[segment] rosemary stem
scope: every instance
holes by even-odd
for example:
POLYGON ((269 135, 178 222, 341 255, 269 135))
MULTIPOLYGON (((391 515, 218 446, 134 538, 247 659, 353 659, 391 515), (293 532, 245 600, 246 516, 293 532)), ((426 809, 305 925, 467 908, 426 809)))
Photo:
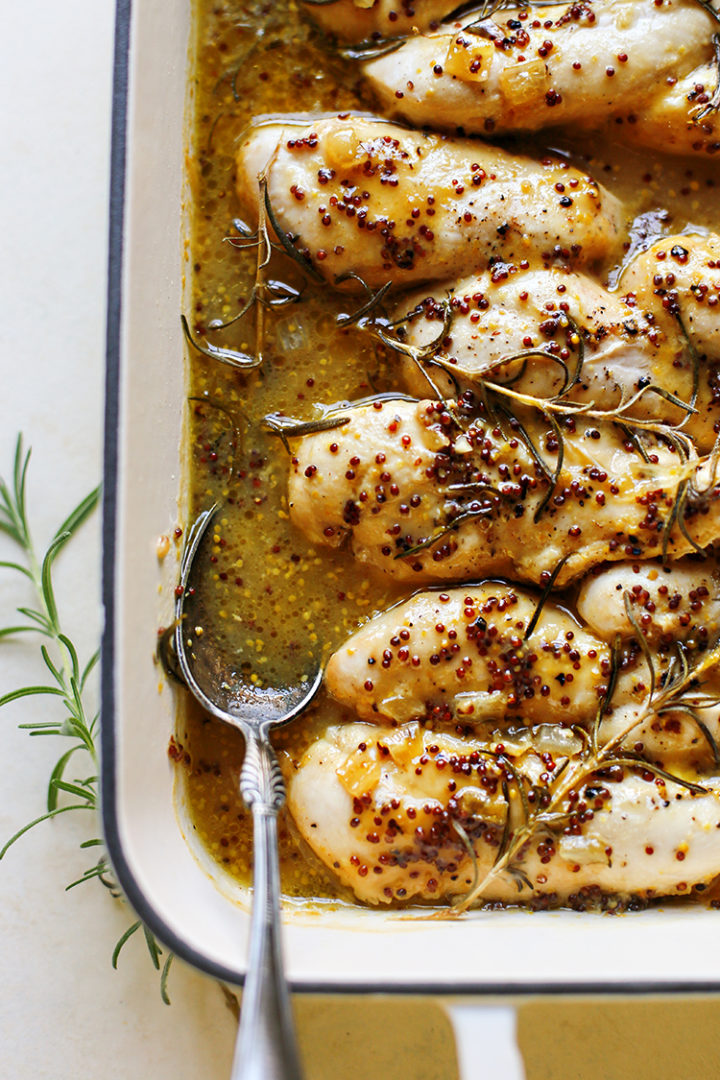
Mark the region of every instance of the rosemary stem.
POLYGON ((37 556, 30 529, 26 522, 18 523, 27 565, 40 609, 40 613, 45 617, 47 629, 46 635, 56 647, 59 658, 58 679, 66 706, 72 715, 71 702, 75 705, 76 715, 72 724, 73 733, 79 738, 94 764, 99 761, 92 733, 88 728, 83 702, 80 694, 74 692, 73 685, 74 664, 70 650, 64 639, 56 612, 51 609, 47 601, 42 578, 42 566, 37 556))
MULTIPOLYGON (((268 261, 270 252, 269 245, 263 244, 263 238, 267 237, 267 228, 265 214, 265 201, 261 194, 259 201, 259 224, 258 233, 260 242, 257 247, 257 255, 255 289, 256 297, 262 286, 262 271, 268 261)), ((263 303, 257 302, 255 306, 255 354, 258 359, 262 358, 263 343, 264 337, 265 311, 263 303)), ((263 176, 261 183, 266 183, 263 176)))
MULTIPOLYGON (((665 693, 659 694, 659 700, 652 696, 637 716, 587 760, 580 760, 553 794, 551 801, 543 812, 551 814, 559 810, 572 790, 578 787, 606 764, 611 763, 612 752, 640 725, 657 713, 659 707, 670 702, 691 681, 695 680, 712 665, 720 662, 720 644, 705 656, 683 679, 680 686, 674 685, 665 693)), ((505 853, 493 866, 484 877, 462 900, 454 910, 459 914, 464 912, 486 891, 488 887, 506 868, 536 831, 538 823, 536 815, 520 827, 514 835, 505 853)))

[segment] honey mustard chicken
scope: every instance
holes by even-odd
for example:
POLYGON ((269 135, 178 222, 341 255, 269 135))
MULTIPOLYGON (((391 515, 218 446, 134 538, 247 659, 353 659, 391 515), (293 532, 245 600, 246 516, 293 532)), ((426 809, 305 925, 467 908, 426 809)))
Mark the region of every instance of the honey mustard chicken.
MULTIPOLYGON (((664 897, 699 898, 720 881, 720 240, 712 162, 720 153, 720 17, 707 0, 583 0, 537 4, 448 0, 300 0, 299 4, 267 6, 238 31, 224 4, 201 13, 196 102, 192 318, 185 333, 200 349, 192 373, 191 431, 193 504, 220 497, 212 606, 260 679, 271 647, 290 660, 329 635, 334 643, 316 705, 277 741, 292 825, 282 839, 285 883, 292 896, 351 896, 364 905, 455 905, 457 913, 482 902, 617 909, 664 897), (243 227, 230 264, 218 239, 236 212, 259 224, 260 259, 243 227), (254 340, 239 321, 228 337, 203 339, 229 323, 241 297, 257 304, 254 340), (231 451, 226 424, 241 407, 249 438, 231 451), (257 372, 215 363, 254 348, 257 372), (298 263, 307 281, 302 307, 281 312, 299 285, 298 263), (364 101, 378 116, 343 111, 364 101), (233 160, 239 208, 227 185, 233 160), (288 465, 287 500, 277 478, 288 465), (330 36, 309 33, 308 17, 330 36)), ((186 771, 196 827, 226 869, 246 882, 253 855, 249 819, 228 787, 241 762, 212 725, 190 712, 168 752, 186 771)))
POLYGON ((359 901, 369 904, 416 901, 440 902, 467 896, 479 881, 478 900, 544 905, 561 903, 583 909, 598 903, 603 895, 646 899, 704 889, 720 871, 720 779, 710 776, 696 792, 646 771, 615 767, 610 777, 583 776, 578 756, 581 740, 532 729, 523 737, 502 736, 502 758, 498 761, 498 742, 469 732, 459 735, 425 729, 415 722, 392 728, 364 723, 332 725, 298 762, 287 762, 288 804, 301 836, 359 901), (535 800, 564 761, 577 770, 578 784, 560 806, 567 816, 553 833, 543 829, 530 836, 507 870, 492 872, 509 810, 514 829, 522 825, 519 797, 513 797, 506 778, 514 770, 535 800))
POLYGON ((493 729, 501 742, 505 726, 555 724, 582 726, 590 736, 608 689, 615 639, 622 650, 620 669, 613 677, 612 697, 603 710, 599 744, 618 739, 627 751, 639 751, 668 767, 705 767, 714 764, 720 709, 713 700, 720 689, 720 673, 714 664, 692 696, 693 703, 704 702, 696 717, 669 707, 659 715, 652 707, 650 673, 638 637, 640 632, 652 654, 656 685, 676 662, 679 642, 688 656, 703 657, 720 637, 720 579, 716 565, 684 561, 669 569, 657 564, 621 564, 584 580, 577 603, 578 619, 569 613, 567 603, 547 601, 533 620, 540 598, 526 589, 498 580, 422 592, 369 621, 333 654, 326 669, 326 685, 332 696, 362 719, 387 724, 420 720, 449 725, 468 724, 487 733, 493 729))
POLYGON ((402 117, 419 126, 475 134, 533 131, 551 126, 596 127, 614 118, 614 135, 636 141, 636 129, 641 118, 642 141, 664 150, 716 152, 720 145, 710 104, 718 78, 712 71, 718 22, 695 0, 677 0, 659 5, 653 0, 586 0, 580 3, 502 11, 484 19, 475 12, 425 35, 411 35, 399 49, 365 63, 364 71, 371 92, 387 115, 402 117), (681 81, 688 90, 682 102, 676 88, 681 81), (668 143, 668 127, 675 137, 668 143))
POLYGON ((308 13, 322 28, 341 40, 358 42, 375 38, 411 33, 416 30, 432 29, 459 6, 456 0, 334 0, 318 3, 311 0, 303 0, 303 5, 308 13))
POLYGON ((239 198, 258 214, 259 175, 266 177, 268 201, 274 220, 316 272, 333 283, 344 274, 355 273, 373 288, 392 280, 398 288, 424 281, 444 279, 484 268, 492 257, 518 261, 525 258, 587 265, 605 257, 619 246, 622 212, 619 202, 588 175, 549 155, 539 161, 476 142, 411 131, 381 120, 349 116, 308 120, 307 124, 265 122, 253 127, 241 143, 236 163, 239 198))
POLYGON ((665 89, 652 98, 634 118, 633 124, 625 130, 625 136, 637 145, 652 148, 660 148, 667 153, 690 155, 700 154, 714 155, 720 152, 720 126, 717 109, 711 106, 718 92, 718 65, 720 61, 720 39, 716 36, 714 46, 716 53, 715 60, 696 69, 676 81, 669 79, 665 89))
POLYGON ((368 622, 332 656, 326 672, 328 691, 367 723, 332 724, 299 761, 286 761, 290 807, 301 834, 344 884, 366 903, 461 898, 586 906, 606 894, 647 898, 704 888, 720 870, 720 782, 718 768, 720 581, 716 564, 687 560, 667 569, 656 563, 627 563, 591 574, 582 585, 573 617, 565 603, 546 602, 537 615, 538 596, 499 580, 419 593, 368 622), (519 837, 506 866, 492 870, 503 835, 519 837), (526 821, 537 810, 546 812, 547 825, 533 829, 526 821), (685 787, 679 781, 690 776, 701 782, 685 787), (651 763, 676 772, 663 775, 651 763))
MULTIPOLYGON (((501 262, 481 275, 469 277, 453 285, 415 292, 401 298, 390 317, 401 322, 400 341, 420 349, 439 336, 437 359, 453 377, 471 386, 483 378, 501 382, 519 374, 519 363, 504 364, 502 359, 538 348, 545 356, 532 355, 513 385, 515 390, 545 399, 559 393, 567 372, 574 371, 583 352, 582 370, 567 399, 611 410, 650 385, 668 390, 688 404, 694 400, 695 413, 688 414, 655 391, 646 392, 631 409, 632 417, 680 423, 702 452, 710 450, 716 438, 720 414, 720 236, 669 236, 635 258, 622 276, 620 293, 611 293, 587 274, 501 262), (438 334, 450 304, 453 323, 446 337, 438 334)), ((429 385, 423 370, 408 362, 405 366, 405 381, 412 393, 425 394, 429 385)), ((435 367, 427 369, 448 394, 453 392, 450 377, 435 367)))
POLYGON ((662 553, 672 560, 720 539, 720 525, 715 456, 686 461, 680 449, 648 436, 643 445, 619 424, 565 416, 551 424, 538 410, 500 412, 488 419, 469 391, 459 402, 376 400, 335 413, 341 426, 296 440, 288 478, 291 520, 315 543, 338 547, 349 538, 352 554, 361 562, 402 581, 421 583, 497 574, 539 583, 567 556, 559 571, 558 586, 606 560, 653 557, 662 553))

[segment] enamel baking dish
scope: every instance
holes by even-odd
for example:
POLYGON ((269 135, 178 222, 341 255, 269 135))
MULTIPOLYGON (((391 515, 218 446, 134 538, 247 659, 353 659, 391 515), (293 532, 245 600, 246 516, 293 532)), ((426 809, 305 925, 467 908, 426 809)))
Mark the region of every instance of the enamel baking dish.
MULTIPOLYGON (((158 625, 169 623, 178 566, 173 554, 158 562, 156 540, 184 519, 181 452, 185 400, 181 323, 185 269, 183 210, 190 20, 189 3, 158 0, 118 0, 110 248, 104 519, 103 762, 103 810, 108 847, 122 888, 141 917, 167 946, 203 971, 239 985, 244 979, 249 918, 247 896, 186 839, 182 800, 166 750, 174 727, 174 695, 153 660, 158 625)), ((589 992, 640 992, 720 989, 720 941, 716 911, 673 906, 617 917, 566 912, 487 911, 456 920, 423 917, 420 913, 286 905, 284 937, 288 973, 295 990, 402 992, 465 996, 589 992)), ((465 1025, 477 1038, 477 1014, 465 1025)), ((502 1026, 495 1016, 494 1038, 498 1039, 502 1026)), ((505 1065, 503 1077, 518 1075, 505 1065)))

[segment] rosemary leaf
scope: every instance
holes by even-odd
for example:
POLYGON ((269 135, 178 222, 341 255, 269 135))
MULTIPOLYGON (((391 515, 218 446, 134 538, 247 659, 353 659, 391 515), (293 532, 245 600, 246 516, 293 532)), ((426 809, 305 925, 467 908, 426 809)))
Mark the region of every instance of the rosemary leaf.
POLYGON ((170 951, 166 959, 161 972, 160 981, 160 990, 162 1001, 167 1005, 172 1004, 167 991, 167 986, 170 968, 174 959, 174 954, 170 951))
POLYGON ((236 350, 220 347, 208 342, 198 342, 192 335, 186 317, 182 314, 181 323, 184 335, 189 345, 194 349, 204 355, 231 367, 243 370, 247 370, 259 367, 262 363, 262 357, 258 357, 236 350))
POLYGON ((34 626, 17 625, 19 626, 11 626, 3 628, 0 628, 0 639, 21 633, 30 632, 37 632, 38 628, 34 626))
POLYGON ((532 636, 545 604, 563 567, 566 563, 576 552, 569 552, 560 559, 553 569, 547 582, 544 587, 533 614, 524 634, 523 640, 526 641, 532 636))
MULTIPOLYGON (((663 779, 685 788, 695 794, 702 795, 708 792, 707 788, 684 779, 673 774, 646 760, 630 756, 613 758, 610 764, 646 770, 663 779)), ((602 762, 601 768, 606 767, 608 763, 602 762)))
POLYGON ((32 574, 27 567, 25 567, 15 562, 2 560, 0 563, 0 569, 10 569, 22 574, 31 580, 32 580, 32 574))
POLYGON ((152 932, 143 924, 142 927, 148 951, 154 966, 158 971, 160 968, 160 958, 162 950, 160 948, 152 932))
POLYGON ((77 886, 95 878, 99 878, 105 873, 107 868, 104 860, 101 860, 98 864, 84 872, 82 876, 66 886, 65 891, 69 891, 77 886))
POLYGON ((408 549, 399 552, 394 555, 394 560, 411 557, 434 546, 440 540, 457 529, 466 522, 486 516, 492 512, 492 506, 486 505, 474 510, 468 510, 460 514, 451 521, 441 527, 429 536, 408 549))
POLYGON ((58 785, 70 760, 79 748, 79 746, 75 745, 65 752, 59 759, 52 771, 48 785, 47 800, 47 807, 49 811, 54 810, 57 806, 58 795, 59 789, 58 785))
POLYGON ((80 681, 80 691, 82 692, 89 676, 95 668, 99 661, 100 657, 100 651, 98 648, 90 658, 81 674, 80 681))
POLYGON ((39 685, 35 686, 25 687, 8 693, 0 698, 0 707, 1 707, 15 700, 34 695, 46 694, 60 696, 64 696, 64 692, 62 688, 54 686, 45 686, 39 685))
POLYGON ((18 607, 16 611, 37 623, 40 628, 50 636, 52 633, 52 628, 46 615, 26 607, 18 607))
POLYGON ((55 535, 55 539, 63 538, 64 544, 92 514, 98 505, 102 487, 98 486, 85 497, 58 528, 55 535))
POLYGON ((121 950, 129 939, 140 927, 142 925, 140 920, 138 920, 129 927, 121 936, 118 940, 114 949, 111 960, 112 967, 117 970, 117 964, 121 950))

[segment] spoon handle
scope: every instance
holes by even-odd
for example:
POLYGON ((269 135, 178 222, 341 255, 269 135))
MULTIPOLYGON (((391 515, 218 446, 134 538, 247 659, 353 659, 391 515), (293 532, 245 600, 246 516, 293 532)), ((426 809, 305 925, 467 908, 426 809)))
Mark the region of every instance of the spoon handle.
POLYGON ((303 1080, 293 1021, 289 991, 284 975, 280 933, 280 886, 277 829, 277 814, 284 801, 284 785, 275 754, 264 732, 249 728, 245 731, 246 753, 240 780, 240 790, 246 804, 252 809, 254 846, 253 892, 248 967, 242 999, 241 1016, 232 1071, 232 1080, 303 1080))

